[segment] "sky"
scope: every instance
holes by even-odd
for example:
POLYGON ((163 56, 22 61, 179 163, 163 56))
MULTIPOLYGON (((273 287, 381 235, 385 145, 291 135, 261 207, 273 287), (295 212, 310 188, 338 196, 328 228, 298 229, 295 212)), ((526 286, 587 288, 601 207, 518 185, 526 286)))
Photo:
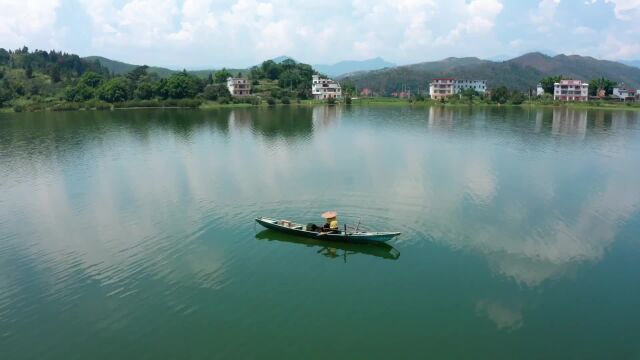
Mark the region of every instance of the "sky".
POLYGON ((131 63, 191 69, 228 67, 236 68, 254 65, 266 59, 286 55, 310 64, 331 64, 344 60, 360 60, 378 57, 399 64, 438 60, 448 57, 474 56, 487 59, 505 59, 533 51, 541 51, 548 54, 578 54, 613 60, 640 60, 640 0, 314 0, 4 0, 0 0, 0 47, 10 49, 27 46, 31 49, 58 49, 84 56, 97 55, 131 63))

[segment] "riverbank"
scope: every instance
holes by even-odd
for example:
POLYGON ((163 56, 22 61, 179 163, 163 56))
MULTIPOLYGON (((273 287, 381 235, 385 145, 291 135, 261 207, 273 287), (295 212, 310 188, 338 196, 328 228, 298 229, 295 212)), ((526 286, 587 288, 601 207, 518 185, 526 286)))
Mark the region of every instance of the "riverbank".
MULTIPOLYGON (((327 105, 327 102, 319 100, 279 100, 243 101, 237 98, 235 102, 222 101, 222 102, 193 99, 165 100, 134 100, 116 103, 109 103, 97 100, 91 100, 83 102, 69 102, 51 98, 43 102, 31 102, 27 100, 16 102, 10 107, 0 108, 0 112, 76 111, 106 111, 126 109, 205 109, 228 108, 244 108, 278 106, 310 106, 327 105)), ((635 111, 640 111, 640 103, 616 103, 600 101, 587 103, 527 101, 520 104, 500 104, 479 100, 469 101, 457 101, 441 102, 428 99, 422 100, 413 100, 383 97, 377 98, 353 98, 350 102, 345 99, 335 104, 335 106, 397 106, 426 107, 436 106, 441 107, 518 107, 555 108, 596 109, 635 111)))

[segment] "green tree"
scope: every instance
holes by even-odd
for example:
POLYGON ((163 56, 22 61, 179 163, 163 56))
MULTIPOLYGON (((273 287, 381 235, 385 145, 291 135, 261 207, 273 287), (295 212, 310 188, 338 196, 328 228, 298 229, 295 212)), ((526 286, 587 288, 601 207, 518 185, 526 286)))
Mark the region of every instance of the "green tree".
POLYGON ((10 60, 10 55, 8 51, 3 48, 0 48, 0 65, 8 65, 10 60))
POLYGON ((8 86, 8 82, 3 82, 2 86, 0 86, 0 107, 2 107, 14 97, 10 87, 8 86))
POLYGON ((511 93, 509 102, 514 105, 518 105, 522 104, 525 100, 525 98, 522 92, 515 90, 511 93))
POLYGON ((495 102, 500 104, 504 104, 509 100, 510 96, 509 90, 504 86, 502 86, 495 88, 491 93, 491 100, 495 102))
POLYGON ((57 83, 61 81, 61 78, 60 67, 56 64, 52 66, 50 71, 50 75, 52 82, 57 83))
POLYGON ((230 72, 224 68, 221 70, 216 72, 214 76, 215 80, 215 83, 224 83, 226 82, 228 78, 232 76, 230 72))
POLYGON ((473 98, 479 96, 479 94, 475 89, 471 88, 465 88, 467 89, 463 89, 460 93, 460 95, 462 99, 466 99, 470 104, 473 102, 473 98))
POLYGON ((64 93, 64 99, 68 101, 77 101, 75 102, 83 101, 91 99, 95 96, 95 89, 83 83, 79 83, 78 85, 74 86, 66 86, 64 93))
POLYGON ((202 91, 203 85, 200 79, 183 71, 179 73, 173 74, 163 83, 161 90, 161 95, 165 98, 179 99, 186 98, 192 98, 202 91))
POLYGON ((341 84, 342 90, 343 93, 352 96, 356 96, 356 87, 354 83, 352 82, 345 82, 341 84))
POLYGON ((31 63, 28 63, 25 68, 25 76, 29 79, 33 78, 33 69, 31 63))
POLYGON ((136 99, 147 100, 151 99, 154 97, 155 89, 154 85, 152 82, 148 81, 142 81, 137 84, 137 85, 134 91, 134 96, 136 99))
POLYGON ((228 89, 226 85, 222 84, 212 84, 206 86, 203 92, 203 96, 205 99, 214 101, 223 98, 230 98, 231 96, 228 89))
POLYGON ((213 84, 214 80, 213 82, 213 74, 211 73, 209 73, 207 79, 206 83, 209 85, 213 84))
POLYGON ((268 60, 264 62, 263 62, 261 66, 262 71, 267 78, 272 80, 276 80, 278 79, 280 74, 283 70, 281 65, 276 63, 272 60, 268 60))
POLYGON ((145 65, 141 66, 138 66, 133 70, 128 73, 127 73, 126 77, 130 80, 134 82, 135 82, 139 81, 142 77, 146 77, 148 75, 147 70, 149 67, 145 65))
POLYGON ((122 77, 115 77, 104 83, 98 88, 97 93, 99 99, 110 103, 117 102, 121 102, 130 99, 129 88, 129 82, 126 78, 122 77))
POLYGON ((560 82, 563 78, 562 74, 558 76, 554 76, 542 78, 540 82, 545 93, 552 94, 553 94, 554 90, 554 84, 560 82))
POLYGON ((605 95, 611 95, 613 92, 613 88, 618 84, 611 80, 610 80, 603 77, 598 79, 592 79, 589 83, 589 94, 592 96, 596 96, 598 91, 601 89, 605 90, 605 95))
POLYGON ((103 82, 103 76, 91 71, 87 71, 80 77, 79 81, 79 85, 85 85, 88 87, 92 88, 96 88, 100 86, 103 82))

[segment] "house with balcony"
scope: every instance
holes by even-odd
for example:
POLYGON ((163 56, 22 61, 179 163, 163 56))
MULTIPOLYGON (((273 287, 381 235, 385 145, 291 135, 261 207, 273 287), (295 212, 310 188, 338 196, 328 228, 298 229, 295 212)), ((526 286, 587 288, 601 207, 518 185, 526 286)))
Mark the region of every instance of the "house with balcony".
POLYGON ((331 79, 322 78, 318 75, 312 75, 312 96, 317 100, 324 100, 330 98, 338 99, 342 97, 342 92, 340 84, 336 81, 331 79))
POLYGON ((456 92, 456 80, 452 78, 437 78, 432 80, 429 86, 429 94, 431 98, 435 100, 439 100, 444 99, 455 94, 456 92))
POLYGON ((554 100, 566 101, 570 101, 587 102, 589 98, 589 84, 581 81, 581 80, 566 79, 554 84, 554 100))
POLYGON ((227 87, 231 95, 235 97, 240 97, 249 96, 251 93, 251 82, 247 79, 241 78, 237 78, 229 77, 227 80, 227 87))
POLYGON ((639 93, 637 89, 630 88, 623 84, 620 84, 613 88, 612 98, 624 102, 629 101, 635 101, 638 97, 639 93))
POLYGON ((439 100, 459 93, 467 89, 472 89, 481 94, 485 94, 487 91, 487 80, 468 80, 449 78, 437 78, 432 80, 429 86, 429 94, 432 99, 439 100))

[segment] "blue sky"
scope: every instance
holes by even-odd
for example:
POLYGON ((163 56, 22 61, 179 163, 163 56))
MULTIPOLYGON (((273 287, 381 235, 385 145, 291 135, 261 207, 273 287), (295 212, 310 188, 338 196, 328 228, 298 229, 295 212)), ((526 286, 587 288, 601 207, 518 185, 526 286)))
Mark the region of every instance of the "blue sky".
POLYGON ((475 56, 483 58, 504 58, 538 50, 548 53, 579 54, 614 60, 640 59, 640 0, 333 0, 311 1, 277 0, 0 0, 0 47, 15 48, 25 45, 33 49, 60 49, 82 55, 100 55, 132 63, 167 66, 173 68, 242 67, 255 64, 265 59, 285 54, 308 63, 333 63, 348 59, 365 59, 378 56, 399 64, 436 60, 451 56, 475 56))

